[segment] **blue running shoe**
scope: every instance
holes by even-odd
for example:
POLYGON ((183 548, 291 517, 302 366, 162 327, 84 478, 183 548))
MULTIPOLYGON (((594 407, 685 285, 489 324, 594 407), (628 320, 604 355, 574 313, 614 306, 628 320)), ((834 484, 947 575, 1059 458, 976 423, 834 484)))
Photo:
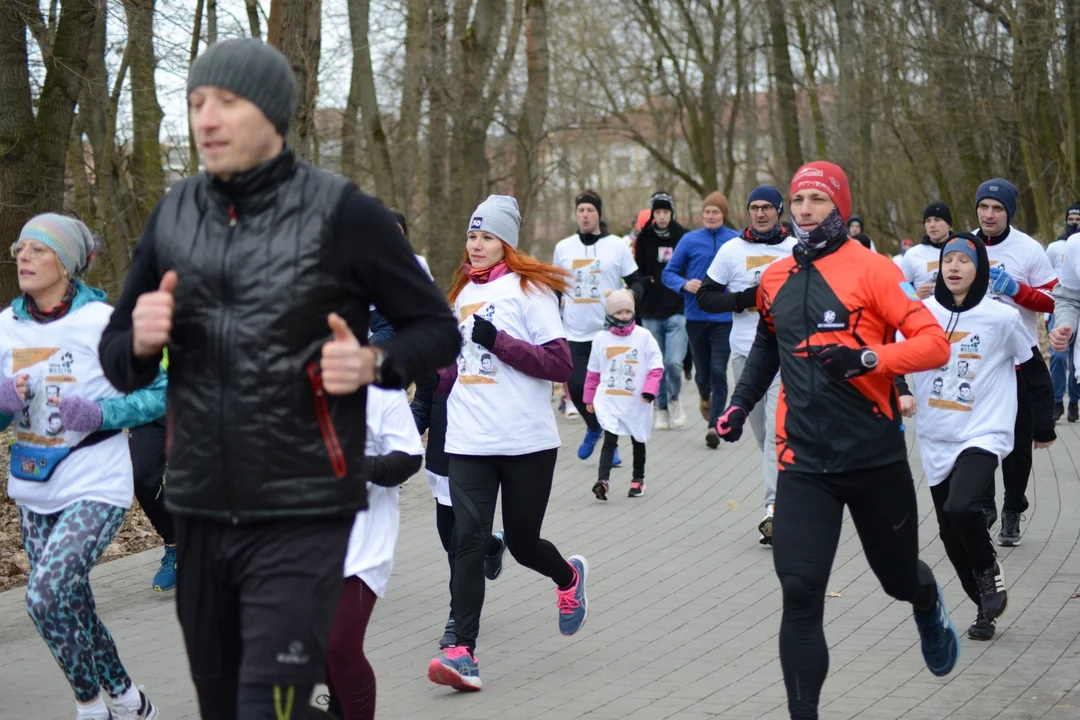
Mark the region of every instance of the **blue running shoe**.
POLYGON ((477 661, 467 648, 454 646, 445 650, 444 654, 433 659, 429 664, 428 673, 429 680, 436 684, 445 685, 459 691, 480 691, 482 687, 477 661))
POLYGON ((559 611, 559 629, 562 634, 568 636, 575 634, 584 624, 588 615, 588 604, 586 590, 588 571, 588 565, 585 558, 578 555, 569 557, 568 562, 575 572, 575 582, 566 590, 557 589, 557 604, 559 611))
POLYGON ((602 430, 593 431, 587 430, 584 438, 578 450, 578 455, 579 459, 586 460, 593 454, 596 445, 602 435, 602 430))
POLYGON ((174 590, 176 586, 177 563, 175 546, 166 546, 160 566, 153 579, 153 589, 158 592, 168 592, 174 590))
POLYGON ((619 456, 618 448, 616 448, 614 452, 612 463, 612 467, 621 467, 622 462, 619 456))
POLYGON ((922 652, 928 669, 936 676, 941 677, 949 674, 956 665, 959 655, 959 638, 945 606, 941 589, 938 585, 938 594, 936 606, 930 616, 922 618, 916 610, 914 616, 921 639, 922 652))
POLYGON ((492 534, 492 540, 498 544, 498 550, 493 554, 489 554, 485 556, 484 571, 485 577, 489 580, 495 580, 500 576, 503 569, 503 559, 507 546, 504 537, 504 531, 499 531, 492 534))

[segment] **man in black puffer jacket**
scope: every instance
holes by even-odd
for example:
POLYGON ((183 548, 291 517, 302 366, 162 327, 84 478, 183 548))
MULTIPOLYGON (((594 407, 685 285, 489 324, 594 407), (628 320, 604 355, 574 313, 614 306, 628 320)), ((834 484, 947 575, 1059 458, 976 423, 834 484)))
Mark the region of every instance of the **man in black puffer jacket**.
POLYGON ((313 685, 323 679, 326 644, 341 587, 347 538, 356 512, 366 507, 364 454, 366 385, 397 388, 452 362, 461 342, 446 302, 417 263, 392 214, 349 181, 296 160, 284 142, 298 95, 290 64, 280 52, 256 39, 216 42, 191 65, 187 87, 191 125, 207 171, 176 183, 155 209, 136 248, 125 287, 99 348, 107 379, 126 393, 145 385, 156 375, 164 346, 169 348, 168 446, 169 476, 166 503, 176 522, 178 551, 177 606, 203 718, 272 718, 271 708, 306 707, 313 685), (394 325, 395 336, 380 346, 361 345, 353 329, 366 330, 372 304, 394 325))

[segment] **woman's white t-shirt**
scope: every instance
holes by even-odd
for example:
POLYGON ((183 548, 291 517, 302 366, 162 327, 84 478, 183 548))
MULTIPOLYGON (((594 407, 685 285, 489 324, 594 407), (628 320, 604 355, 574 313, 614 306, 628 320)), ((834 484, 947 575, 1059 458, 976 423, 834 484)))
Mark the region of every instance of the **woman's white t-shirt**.
POLYGON ((913 373, 913 391, 916 401, 915 429, 929 486, 937 485, 947 477, 961 451, 967 448, 977 447, 995 454, 1000 461, 1012 451, 1017 407, 1015 366, 1033 357, 1022 319, 1016 309, 987 296, 975 307, 960 314, 952 313, 932 297, 923 301, 943 328, 949 328, 951 355, 947 364, 935 370, 913 373))
MULTIPOLYGON (((358 576, 378 597, 383 597, 392 573, 395 547, 398 536, 400 519, 398 501, 399 487, 383 487, 367 482, 368 509, 357 513, 350 535, 345 562, 344 577, 358 576)), ((382 389, 370 385, 367 394, 367 431, 365 452, 367 456, 385 455, 394 452, 403 452, 410 455, 423 455, 423 447, 404 391, 382 389)))
POLYGON ((493 323, 497 330, 535 346, 565 338, 555 293, 546 288, 520 289, 520 275, 509 273, 485 284, 468 283, 456 300, 454 309, 463 342, 457 361, 458 376, 448 396, 446 453, 477 456, 522 455, 560 447, 561 443, 551 402, 552 381, 532 377, 502 362, 494 353, 472 341, 475 314, 493 323))
POLYGON ((604 290, 609 289, 614 291, 623 287, 623 278, 637 271, 638 267, 630 250, 622 238, 612 235, 604 236, 592 245, 585 245, 576 234, 561 241, 555 247, 553 265, 566 270, 570 273, 570 286, 564 298, 563 322, 567 339, 576 342, 589 342, 604 327, 605 309, 604 290))
POLYGON ((587 370, 600 374, 600 381, 593 403, 598 421, 605 431, 618 435, 629 435, 639 442, 647 442, 651 434, 653 423, 653 405, 643 401, 641 396, 649 371, 663 368, 663 357, 656 339, 644 328, 636 325, 628 336, 618 336, 607 330, 602 331, 595 336, 587 370))
MULTIPOLYGON (((91 433, 67 431, 62 424, 58 403, 65 397, 80 397, 97 400, 123 396, 105 377, 99 361, 98 344, 114 308, 102 302, 88 302, 59 319, 46 323, 17 319, 11 307, 0 313, 0 370, 4 378, 26 374, 30 376, 29 389, 32 396, 26 409, 13 419, 16 441, 42 447, 73 447, 91 433)), ((8 495, 19 505, 38 514, 55 514, 78 501, 95 501, 126 509, 131 506, 133 494, 133 471, 126 435, 121 432, 103 441, 74 451, 62 460, 46 482, 23 481, 8 474, 8 495)))
MULTIPOLYGON (((707 271, 707 276, 716 282, 725 285, 733 292, 738 292, 759 284, 761 276, 765 269, 778 259, 790 256, 797 242, 796 238, 788 238, 774 245, 750 242, 740 237, 726 242, 717 253, 707 271)), ((730 345, 733 355, 748 357, 755 338, 760 315, 754 309, 732 314, 733 323, 730 335, 730 345)))

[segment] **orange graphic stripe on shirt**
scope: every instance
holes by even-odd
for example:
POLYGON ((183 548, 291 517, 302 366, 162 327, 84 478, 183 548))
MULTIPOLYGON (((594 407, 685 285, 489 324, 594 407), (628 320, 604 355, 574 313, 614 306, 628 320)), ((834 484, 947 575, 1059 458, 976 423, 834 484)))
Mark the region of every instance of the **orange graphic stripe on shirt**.
POLYGON ((459 323, 462 322, 480 310, 487 302, 480 302, 478 303, 473 303, 461 306, 461 314, 459 318, 459 323))
POLYGON ((774 260, 779 259, 775 256, 767 255, 765 256, 747 256, 745 269, 749 271, 759 267, 771 264, 774 260))
POLYGON ((959 342, 971 333, 964 331, 951 331, 947 334, 947 338, 950 344, 955 344, 959 342))
POLYGON ((13 350, 13 367, 12 372, 15 373, 23 369, 44 361, 60 350, 60 348, 21 348, 13 350))
POLYGON ((959 402, 930 398, 927 403, 931 407, 945 410, 965 412, 971 412, 972 408, 959 402))
POLYGON ((606 348, 606 358, 610 359, 620 354, 629 352, 632 348, 629 346, 610 346, 606 348))

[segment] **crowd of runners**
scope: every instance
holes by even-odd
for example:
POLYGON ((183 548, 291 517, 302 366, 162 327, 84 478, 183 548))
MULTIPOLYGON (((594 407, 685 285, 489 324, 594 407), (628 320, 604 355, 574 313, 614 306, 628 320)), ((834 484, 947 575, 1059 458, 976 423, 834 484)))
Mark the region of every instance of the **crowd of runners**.
POLYGON ((316 683, 330 687, 330 714, 342 720, 374 718, 377 685, 362 645, 373 608, 389 585, 399 524, 398 487, 425 466, 448 568, 448 615, 432 619, 441 652, 426 668, 430 681, 466 692, 482 689, 477 652, 486 583, 501 576, 504 554, 551 580, 558 631, 573 636, 588 619, 589 564, 583 555, 566 555, 541 534, 561 443, 553 406, 560 387, 586 428, 576 455, 588 461, 600 446, 593 496, 608 502, 620 436, 631 437, 630 499, 646 495, 646 448, 653 431, 678 431, 691 423, 679 400, 691 357, 707 448, 739 441, 748 422, 762 459, 761 544, 770 546, 783 600, 779 652, 791 718, 814 718, 829 665, 823 622, 826 588, 846 507, 883 591, 910 605, 927 668, 946 676, 956 664, 961 645, 933 572, 919 557, 916 493, 903 430, 911 417, 945 552, 975 608, 967 636, 988 641, 1009 600, 992 530, 999 523, 994 474, 1000 464, 1004 485, 997 545, 1020 544, 1033 451, 1055 442, 1055 421, 1079 419, 1072 341, 1080 316, 1080 203, 1068 209, 1064 235, 1047 248, 1015 227, 1018 189, 1002 178, 987 180, 970 200, 980 226, 971 233, 953 227, 952 209, 937 200, 926 205, 924 238, 893 259, 877 253, 851 203, 847 177, 824 160, 800 167, 785 190, 763 184, 741 201, 750 225, 733 231, 728 197, 713 191, 700 204, 701 228, 689 231, 675 221, 675 198, 657 191, 628 239, 608 233, 600 194, 586 189, 574 201, 578 232, 557 244, 550 264, 519 249, 521 215, 514 197, 492 194, 462 223, 462 264, 444 295, 407 243, 407 221, 342 178, 297 160, 284 142, 297 100, 292 71, 281 53, 255 39, 215 43, 192 64, 187 85, 191 123, 206 171, 177 183, 155 209, 134 252, 125 287, 114 307, 83 280, 99 246, 84 222, 52 212, 30 219, 11 246, 22 293, 0 316, 0 421, 15 428, 8 492, 18 505, 30 572, 26 609, 71 686, 79 720, 159 717, 158 709, 130 677, 94 605, 89 578, 136 497, 166 546, 152 589, 173 592, 202 718, 251 720, 303 718, 316 683), (1054 311, 1049 370, 1037 345, 1040 318, 1054 311), (500 493, 502 528, 494 527, 500 493))

